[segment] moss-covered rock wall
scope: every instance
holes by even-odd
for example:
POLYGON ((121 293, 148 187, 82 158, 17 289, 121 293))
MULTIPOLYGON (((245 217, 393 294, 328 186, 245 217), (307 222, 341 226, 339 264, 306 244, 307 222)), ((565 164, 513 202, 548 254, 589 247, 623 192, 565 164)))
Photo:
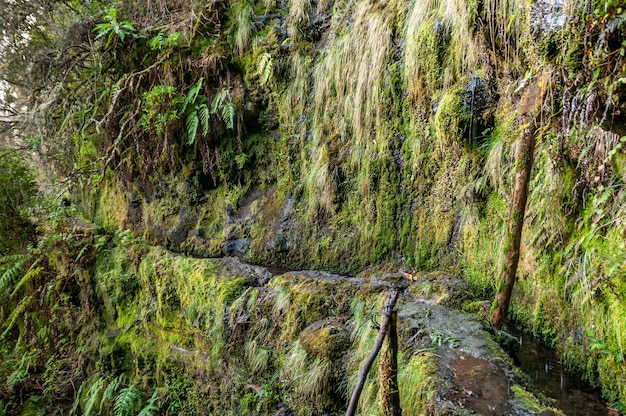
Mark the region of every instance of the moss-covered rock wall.
POLYGON ((55 154, 48 145, 47 161, 74 180, 73 198, 89 218, 111 231, 128 229, 149 243, 200 256, 236 255, 251 262, 356 273, 369 265, 395 259, 422 270, 445 270, 463 277, 473 291, 489 300, 501 280, 501 242, 509 215, 516 146, 529 116, 539 124, 512 319, 548 339, 566 362, 602 384, 610 400, 624 403, 625 263, 624 78, 624 5, 614 0, 524 2, 520 0, 259 1, 199 2, 189 0, 148 10, 129 4, 109 4, 105 11, 85 5, 60 13, 50 47, 75 60, 34 62, 34 68, 47 68, 48 84, 38 90, 33 113, 42 113, 48 128, 40 139, 64 149, 55 154), (74 15, 74 26, 57 30, 74 15))
MULTIPOLYGON (((549 408, 551 401, 528 392, 529 386, 477 317, 459 309, 477 310, 464 281, 443 273, 416 273, 412 281, 404 278, 399 264, 390 264, 350 277, 319 271, 294 271, 273 275, 264 267, 248 265, 235 258, 203 259, 182 256, 159 247, 142 244, 125 232, 110 236, 73 219, 74 224, 63 224, 56 230, 68 232, 72 238, 43 241, 40 250, 22 258, 17 280, 8 283, 13 295, 4 298, 6 306, 17 305, 2 324, 0 414, 111 414, 336 415, 343 414, 361 368, 375 341, 381 310, 393 291, 400 291, 398 302, 400 349, 398 371, 401 405, 406 414, 446 415, 480 411, 490 406, 511 415, 537 414, 549 408), (465 390, 478 388, 485 391, 510 385, 515 389, 494 394, 475 394, 468 403, 465 390), (460 378, 454 375, 457 370, 465 372, 470 359, 474 370, 460 378), (29 296, 14 296, 21 293, 34 293, 29 296)), ((384 414, 380 406, 381 384, 376 365, 366 382, 358 411, 370 415, 384 414)))

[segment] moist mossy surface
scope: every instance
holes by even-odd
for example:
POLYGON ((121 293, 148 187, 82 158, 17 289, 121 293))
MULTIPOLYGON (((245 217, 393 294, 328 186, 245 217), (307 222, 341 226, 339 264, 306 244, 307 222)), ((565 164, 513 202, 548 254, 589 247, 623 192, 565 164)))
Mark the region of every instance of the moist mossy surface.
MULTIPOLYGON (((399 284, 421 313, 427 304, 486 315, 502 280, 504 239, 509 224, 519 141, 530 120, 536 120, 534 159, 509 320, 544 339, 568 366, 599 386, 618 410, 625 411, 626 265, 625 261, 626 175, 626 69, 624 4, 609 0, 559 2, 431 0, 214 1, 179 0, 174 2, 88 1, 31 9, 28 2, 8 2, 2 31, 21 34, 3 54, 0 71, 20 116, 7 122, 19 148, 35 155, 45 194, 63 195, 69 207, 25 211, 36 223, 27 239, 0 260, 0 341, 6 379, 0 410, 11 414, 60 397, 57 412, 87 413, 98 407, 109 413, 123 391, 133 412, 157 403, 173 412, 193 414, 194 409, 227 409, 234 414, 271 413, 287 407, 303 414, 338 413, 372 338, 363 325, 382 304, 384 291, 399 284), (241 262, 310 270, 276 275, 241 262), (68 220, 79 215, 103 228, 87 231, 68 220), (157 379, 176 387, 181 399, 173 398, 157 379), (47 383, 30 376, 45 372, 47 383)), ((431 378, 442 366, 435 353, 404 356, 401 376, 419 386, 405 405, 417 414, 426 413, 441 386, 431 378)), ((378 389, 366 385, 364 406, 373 406, 378 389)), ((443 325, 435 337, 443 342, 457 337, 443 325)))

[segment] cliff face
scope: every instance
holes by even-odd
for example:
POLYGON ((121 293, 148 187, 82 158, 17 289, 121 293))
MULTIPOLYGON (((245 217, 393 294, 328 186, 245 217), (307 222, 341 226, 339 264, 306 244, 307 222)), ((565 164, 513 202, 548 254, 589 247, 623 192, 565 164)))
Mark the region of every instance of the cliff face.
MULTIPOLYGON (((395 259, 425 270, 443 269, 460 274, 476 292, 490 297, 501 280, 502 240, 509 218, 516 147, 528 122, 537 122, 535 159, 521 247, 519 281, 514 292, 513 318, 554 343, 565 361, 589 374, 598 374, 615 398, 622 397, 623 361, 624 192, 623 109, 623 9, 612 2, 472 2, 440 1, 237 3, 220 15, 224 24, 215 37, 193 39, 192 48, 202 44, 205 67, 189 69, 193 79, 157 67, 184 96, 205 73, 206 80, 195 99, 219 106, 232 102, 236 115, 232 131, 220 110, 210 117, 217 129, 190 139, 187 131, 197 117, 193 111, 168 135, 151 134, 127 155, 114 155, 127 174, 110 171, 92 211, 102 223, 138 231, 149 241, 199 255, 235 254, 253 262, 357 272, 369 264, 395 259), (165 141, 180 147, 177 159, 169 163, 172 152, 162 153, 151 174, 145 171, 150 160, 140 148, 165 141), (220 101, 219 92, 227 90, 227 101, 220 101)), ((200 117, 203 104, 195 104, 200 117)))
POLYGON ((478 295, 490 299, 501 281, 502 239, 509 219, 516 151, 527 123, 536 122, 534 163, 521 245, 521 255, 511 317, 555 345, 565 362, 600 381, 611 401, 626 401, 623 348, 626 329, 624 236, 626 232, 624 81, 625 6, 615 1, 542 0, 530 4, 520 0, 326 1, 179 1, 174 3, 109 5, 102 13, 87 5, 50 9, 49 44, 39 47, 29 70, 38 92, 30 106, 36 116, 29 130, 41 135, 45 160, 61 174, 73 178, 72 198, 90 218, 110 231, 128 229, 148 242, 199 256, 236 255, 251 262, 355 273, 370 265, 393 260, 423 270, 444 270, 461 276, 478 295))

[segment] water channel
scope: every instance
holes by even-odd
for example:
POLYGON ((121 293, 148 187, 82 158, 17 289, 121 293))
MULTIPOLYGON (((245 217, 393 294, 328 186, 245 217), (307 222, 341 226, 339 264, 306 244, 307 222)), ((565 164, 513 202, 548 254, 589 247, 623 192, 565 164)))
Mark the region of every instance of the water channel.
POLYGON ((516 331, 514 335, 518 336, 521 344, 520 350, 513 356, 516 363, 531 379, 534 384, 543 394, 556 400, 557 407, 563 411, 567 416, 619 416, 618 412, 610 408, 603 399, 600 391, 567 370, 558 360, 554 351, 537 338, 529 334, 516 331))

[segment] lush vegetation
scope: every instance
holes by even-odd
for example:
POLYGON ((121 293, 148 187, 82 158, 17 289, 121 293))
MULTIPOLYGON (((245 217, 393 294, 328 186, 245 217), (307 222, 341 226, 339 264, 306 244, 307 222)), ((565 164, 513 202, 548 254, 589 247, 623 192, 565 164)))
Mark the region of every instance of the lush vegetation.
MULTIPOLYGON (((195 365, 195 378, 211 377, 227 346, 202 344, 221 330, 222 316, 192 291, 194 282, 227 304, 254 294, 245 281, 201 283, 213 273, 138 244, 142 243, 200 256, 238 255, 252 262, 357 273, 367 266, 393 260, 421 270, 443 270, 462 276, 478 296, 491 300, 502 279, 502 239, 509 220, 516 150, 529 121, 536 122, 534 159, 511 319, 552 343, 566 363, 602 386, 608 399, 623 408, 626 398, 625 345, 626 122, 625 91, 626 5, 617 0, 571 0, 564 11, 541 2, 448 0, 374 2, 353 0, 109 1, 18 0, 1 5, 2 150, 0 157, 0 373, 7 381, 0 388, 0 415, 45 408, 61 413, 152 414, 186 406, 236 406, 226 400, 207 403, 197 384, 181 378, 178 366, 164 358, 163 345, 178 345, 185 351, 212 351, 205 369, 195 365), (172 276, 151 273, 162 256, 184 271, 172 276), (152 383, 160 375, 177 390, 166 392, 152 383), (164 280, 151 290, 147 282, 155 274, 164 280), (36 199, 36 177, 45 202, 36 199)), ((290 356, 295 368, 330 378, 338 376, 325 360, 308 362, 291 342, 302 327, 285 324, 284 346, 273 354, 259 345, 245 345, 246 371, 293 377, 274 360, 290 356)), ((235 405, 252 413, 277 400, 275 379, 256 385, 208 386, 230 392, 249 390, 235 405)), ((335 394, 315 384, 291 391, 292 405, 314 400, 320 406, 335 394)), ((254 330, 269 338, 269 327, 254 330)), ((359 314, 356 302, 349 314, 359 314)))

